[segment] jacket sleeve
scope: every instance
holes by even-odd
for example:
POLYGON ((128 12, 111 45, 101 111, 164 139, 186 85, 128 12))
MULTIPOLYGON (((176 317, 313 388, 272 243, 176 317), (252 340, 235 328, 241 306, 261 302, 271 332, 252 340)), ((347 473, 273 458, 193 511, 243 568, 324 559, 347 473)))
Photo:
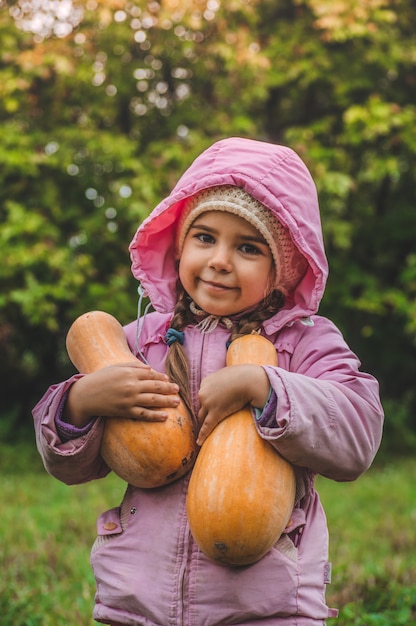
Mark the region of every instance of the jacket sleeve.
POLYGON ((76 375, 67 381, 51 386, 33 409, 33 413, 37 447, 42 458, 46 470, 54 477, 69 485, 82 483, 106 476, 110 470, 100 455, 100 447, 103 425, 102 419, 97 419, 88 432, 81 437, 64 442, 60 440, 55 424, 55 417, 59 412, 62 403, 69 388, 81 375, 76 375))
POLYGON ((314 327, 304 327, 297 341, 293 341, 293 354, 287 359, 288 368, 266 366, 265 369, 277 398, 275 427, 258 426, 259 434, 267 440, 290 462, 337 481, 354 480, 370 466, 381 442, 383 418, 383 411, 379 397, 378 383, 374 377, 359 370, 360 362, 346 344, 339 330, 326 318, 316 316, 314 327))

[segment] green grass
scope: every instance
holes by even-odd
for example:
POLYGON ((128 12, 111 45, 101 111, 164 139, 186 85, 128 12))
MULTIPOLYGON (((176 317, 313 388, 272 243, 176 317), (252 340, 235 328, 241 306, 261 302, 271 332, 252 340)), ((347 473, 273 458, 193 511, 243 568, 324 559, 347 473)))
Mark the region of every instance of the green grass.
MULTIPOLYGON (((46 474, 34 446, 22 445, 0 447, 1 492, 0 559, 0 619, 2 626, 93 626, 91 615, 94 592, 94 582, 89 563, 89 551, 95 537, 95 521, 100 511, 120 504, 125 485, 114 475, 87 485, 72 487, 63 485, 46 474)), ((356 482, 341 484, 319 478, 318 487, 326 509, 330 532, 330 549, 333 566, 333 581, 327 591, 328 603, 341 609, 339 620, 328 620, 328 626, 411 626, 416 620, 416 460, 406 459, 374 467, 356 482)))
POLYGON ((0 613, 2 626, 89 626, 96 623, 91 619, 94 591, 94 582, 89 563, 89 551, 95 536, 95 521, 101 511, 116 505, 120 502, 125 485, 113 475, 99 481, 84 485, 69 487, 55 480, 46 473, 35 450, 26 446, 13 447, 0 446, 0 465, 2 477, 0 494, 2 505, 0 533, 0 613))
POLYGON ((319 478, 317 484, 327 515, 330 534, 330 557, 333 564, 333 582, 329 587, 327 593, 329 604, 341 608, 340 618, 328 623, 341 626, 410 626, 416 624, 416 459, 394 460, 382 466, 376 465, 355 482, 341 484, 319 478))

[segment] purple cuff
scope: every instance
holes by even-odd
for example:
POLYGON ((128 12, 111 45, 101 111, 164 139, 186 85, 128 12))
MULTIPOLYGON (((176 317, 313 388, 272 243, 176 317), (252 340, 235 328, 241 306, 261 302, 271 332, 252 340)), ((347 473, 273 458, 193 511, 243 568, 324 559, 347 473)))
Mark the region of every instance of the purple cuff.
POLYGON ((68 391, 62 398, 55 416, 55 425, 58 435, 63 443, 69 440, 75 439, 81 437, 85 435, 89 432, 97 418, 92 418, 88 424, 82 428, 78 428, 75 426, 66 422, 62 419, 62 415, 65 404, 67 399, 68 391))
POLYGON ((276 416, 277 404, 277 395, 271 387, 267 401, 262 411, 256 410, 256 422, 262 427, 276 428, 277 426, 276 416))

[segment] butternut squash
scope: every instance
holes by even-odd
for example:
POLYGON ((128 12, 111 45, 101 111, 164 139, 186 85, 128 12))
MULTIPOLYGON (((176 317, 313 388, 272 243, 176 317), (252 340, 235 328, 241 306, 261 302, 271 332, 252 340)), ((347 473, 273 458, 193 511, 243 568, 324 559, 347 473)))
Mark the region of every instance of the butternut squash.
MULTIPOLYGON (((159 487, 170 483, 187 473, 193 465, 196 455, 196 435, 191 417, 182 402, 176 409, 167 409, 168 417, 165 422, 148 422, 122 418, 106 418, 105 426, 101 445, 101 454, 108 465, 118 476, 135 486, 143 488, 159 487)), ((138 361, 129 348, 121 325, 113 316, 101 311, 94 311, 83 314, 75 320, 67 334, 66 345, 69 356, 75 367, 82 373, 89 373, 113 364, 138 361)))
MULTIPOLYGON (((218 424, 202 445, 191 475, 187 497, 187 512, 191 532, 196 542, 207 557, 221 565, 238 566, 251 564, 263 557, 277 541, 288 522, 293 509, 296 489, 294 469, 270 444, 259 436, 251 412, 248 407, 233 414, 218 424)), ((227 356, 227 365, 247 363, 277 365, 277 354, 273 344, 260 335, 252 334, 237 339, 230 345, 227 356)))

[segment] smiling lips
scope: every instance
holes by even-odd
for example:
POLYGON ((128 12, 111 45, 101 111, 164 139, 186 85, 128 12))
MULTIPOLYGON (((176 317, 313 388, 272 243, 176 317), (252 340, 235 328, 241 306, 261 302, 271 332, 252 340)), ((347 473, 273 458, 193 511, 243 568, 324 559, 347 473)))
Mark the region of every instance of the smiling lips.
POLYGON ((217 290, 222 291, 220 290, 226 291, 234 289, 234 288, 229 286, 214 282, 201 279, 200 280, 203 284, 203 285, 209 289, 217 290))

